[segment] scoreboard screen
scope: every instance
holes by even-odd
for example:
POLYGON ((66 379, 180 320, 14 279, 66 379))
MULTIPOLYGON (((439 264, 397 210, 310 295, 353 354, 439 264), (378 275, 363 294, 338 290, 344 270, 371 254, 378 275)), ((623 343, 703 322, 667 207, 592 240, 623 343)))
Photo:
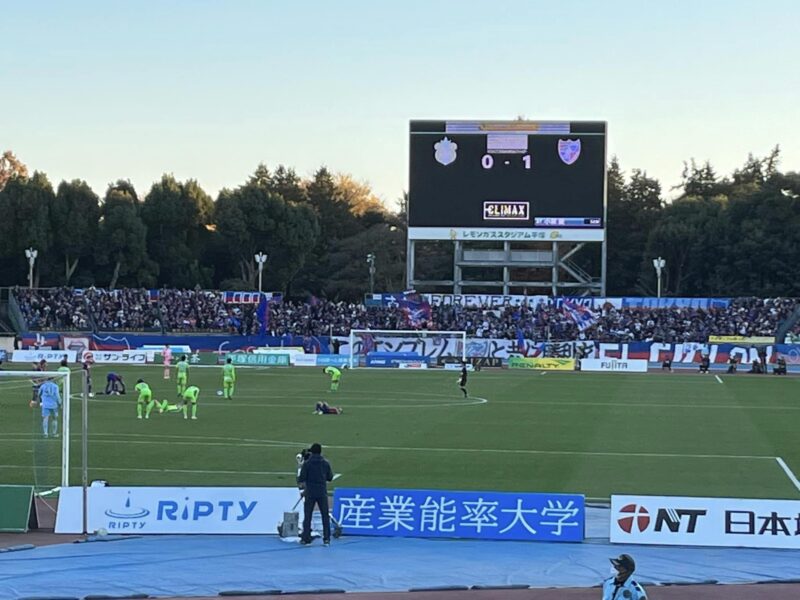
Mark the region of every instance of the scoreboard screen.
POLYGON ((518 241, 535 240, 602 241, 604 237, 605 184, 606 170, 606 122, 478 121, 420 121, 410 122, 410 172, 408 218, 410 239, 494 240, 518 241))

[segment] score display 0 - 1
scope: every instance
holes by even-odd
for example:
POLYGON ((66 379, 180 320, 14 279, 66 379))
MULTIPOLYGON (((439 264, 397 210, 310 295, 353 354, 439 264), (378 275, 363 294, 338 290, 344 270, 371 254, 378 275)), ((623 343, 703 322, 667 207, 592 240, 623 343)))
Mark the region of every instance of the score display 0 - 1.
POLYGON ((600 122, 477 121, 412 121, 410 125, 409 234, 410 239, 462 239, 477 236, 461 234, 459 228, 474 230, 485 228, 496 230, 517 229, 540 230, 549 239, 599 241, 603 239, 605 204, 606 123, 600 122), (579 229, 595 231, 572 232, 579 229))

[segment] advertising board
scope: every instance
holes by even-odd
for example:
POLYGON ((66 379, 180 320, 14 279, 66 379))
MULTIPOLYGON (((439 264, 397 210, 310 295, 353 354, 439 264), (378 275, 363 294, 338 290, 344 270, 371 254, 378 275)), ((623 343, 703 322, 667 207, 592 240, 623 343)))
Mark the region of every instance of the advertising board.
POLYGON ((800 520, 800 501, 783 500, 710 498, 615 495, 611 497, 611 522, 610 539, 611 543, 670 545, 800 549, 800 537, 797 533, 800 520))
POLYGON ((648 361, 639 359, 631 359, 623 360, 611 358, 605 359, 580 359, 580 365, 581 371, 588 372, 627 372, 646 373, 648 368, 648 361))
MULTIPOLYGON (((297 487, 275 488, 220 487, 89 487, 88 492, 88 530, 93 532, 104 528, 109 534, 276 534, 284 512, 291 510, 298 498, 297 487)), ((55 533, 82 533, 83 488, 79 487, 61 488, 55 527, 55 533)))

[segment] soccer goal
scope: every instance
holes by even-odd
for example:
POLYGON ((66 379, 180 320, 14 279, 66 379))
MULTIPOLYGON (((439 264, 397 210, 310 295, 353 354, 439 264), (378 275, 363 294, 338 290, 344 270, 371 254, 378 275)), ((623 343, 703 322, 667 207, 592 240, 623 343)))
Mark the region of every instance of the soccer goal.
POLYGON ((349 368, 368 365, 367 357, 372 353, 407 354, 412 361, 414 355, 425 357, 433 365, 443 362, 455 362, 459 360, 466 360, 466 331, 388 330, 361 330, 355 329, 350 331, 349 342, 349 368))
POLYGON ((72 440, 71 407, 77 398, 79 409, 83 388, 81 372, 35 371, 5 371, 0 371, 0 450, 0 480, 6 483, 33 485, 36 493, 45 493, 70 485, 70 444, 72 440), (40 404, 40 390, 46 382, 52 382, 57 389, 57 397, 61 404, 55 409, 46 411, 40 404))

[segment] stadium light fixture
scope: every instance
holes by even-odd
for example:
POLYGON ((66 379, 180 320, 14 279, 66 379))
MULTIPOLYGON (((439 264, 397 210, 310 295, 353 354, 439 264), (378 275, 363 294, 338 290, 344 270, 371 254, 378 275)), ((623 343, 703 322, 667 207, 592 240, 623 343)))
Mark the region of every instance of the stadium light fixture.
POLYGON ((28 273, 29 288, 33 288, 33 279, 34 267, 36 259, 38 255, 38 251, 32 247, 25 250, 25 256, 27 257, 29 265, 29 275, 28 273))
POLYGON ((657 297, 660 298, 661 296, 662 271, 665 267, 666 261, 660 257, 653 259, 653 265, 656 271, 657 277, 657 297))
POLYGON ((374 287, 375 265, 375 256, 372 252, 366 255, 366 261, 369 266, 369 276, 370 290, 370 294, 374 294, 374 287))
POLYGON ((262 291, 262 277, 264 265, 268 259, 268 255, 261 252, 254 255, 255 260, 258 265, 259 285, 259 293, 263 292, 262 291))

